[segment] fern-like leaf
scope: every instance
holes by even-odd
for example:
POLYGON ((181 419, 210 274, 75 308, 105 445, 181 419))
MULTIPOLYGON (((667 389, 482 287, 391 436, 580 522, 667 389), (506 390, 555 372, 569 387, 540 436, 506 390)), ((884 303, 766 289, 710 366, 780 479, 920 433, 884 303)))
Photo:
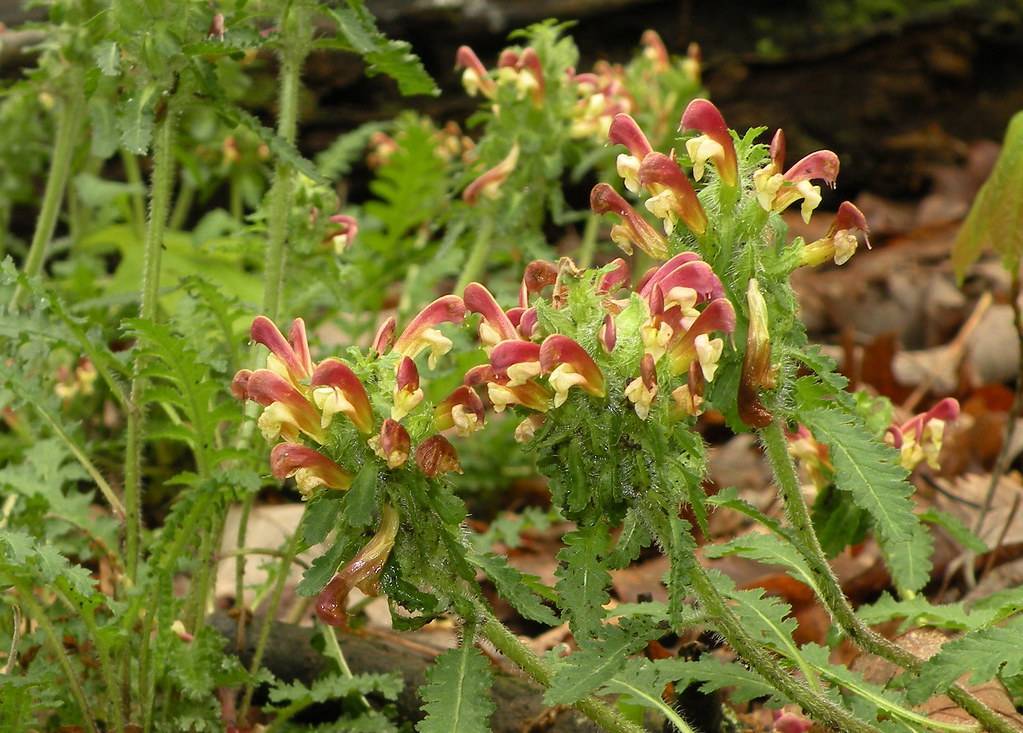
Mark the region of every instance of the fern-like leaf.
POLYGON ((551 626, 557 626, 559 621, 555 613, 541 601, 540 593, 549 599, 554 593, 544 586, 536 576, 520 572, 508 564, 506 558, 492 553, 474 554, 471 558, 472 562, 483 571, 493 582, 499 595, 511 604, 522 617, 531 620, 551 626))
POLYGON ((608 588, 611 578, 602 561, 607 551, 609 539, 607 528, 601 525, 581 527, 563 537, 566 546, 558 553, 559 567, 555 573, 559 579, 556 585, 561 607, 568 617, 571 630, 577 639, 593 638, 598 635, 605 615, 603 607, 609 600, 608 588))
POLYGON ((738 537, 723 545, 708 545, 705 549, 706 557, 713 558, 735 555, 770 565, 779 565, 785 568, 792 577, 808 586, 819 598, 821 594, 812 572, 801 555, 793 547, 772 534, 752 533, 738 537))
POLYGON ((552 705, 574 703, 604 683, 621 670, 629 656, 645 646, 650 627, 642 621, 631 620, 619 626, 606 626, 600 639, 587 642, 580 650, 562 659, 553 676, 549 687, 545 694, 545 702, 552 705))
POLYGON ((892 448, 873 439, 857 416, 840 409, 813 409, 801 413, 800 418, 817 438, 828 445, 838 488, 849 493, 854 503, 870 514, 881 546, 895 581, 899 587, 908 590, 918 590, 928 581, 930 574, 930 537, 913 512, 912 487, 906 480, 907 472, 899 464, 897 452, 892 448))
POLYGON ((485 733, 490 731, 489 719, 495 707, 489 695, 492 677, 488 662, 472 644, 471 638, 466 637, 459 648, 447 651, 438 656, 434 665, 427 674, 427 684, 421 691, 427 717, 416 726, 417 733, 485 733))

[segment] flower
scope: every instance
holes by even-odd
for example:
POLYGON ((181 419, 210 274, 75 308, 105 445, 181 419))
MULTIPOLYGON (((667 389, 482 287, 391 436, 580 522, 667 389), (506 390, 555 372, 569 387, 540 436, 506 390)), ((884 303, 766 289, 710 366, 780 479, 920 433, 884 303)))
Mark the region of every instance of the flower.
POLYGON ((333 232, 328 236, 327 240, 332 246, 336 255, 341 255, 353 242, 358 232, 358 225, 357 221, 354 217, 341 214, 330 216, 329 221, 337 226, 333 232))
POLYGON ((772 140, 770 148, 770 164, 754 173, 753 180, 758 202, 765 211, 781 212, 796 201, 802 199, 801 214, 805 222, 809 222, 812 212, 821 203, 820 187, 812 185, 811 180, 822 180, 833 189, 839 171, 840 163, 837 155, 829 150, 821 150, 807 155, 782 174, 786 146, 784 134, 779 128, 772 140))
POLYGON ((324 429, 329 426, 335 413, 342 413, 364 434, 372 434, 374 427, 374 420, 368 396, 364 387, 358 377, 347 364, 336 358, 329 358, 319 363, 312 377, 313 399, 317 407, 322 410, 321 424, 324 429))
POLYGON ((702 179, 706 162, 710 161, 714 163, 719 177, 726 186, 733 188, 738 184, 738 171, 736 155, 730 133, 720 112, 711 102, 705 99, 694 99, 687 107, 682 116, 679 126, 679 131, 698 130, 701 134, 686 141, 686 150, 693 164, 693 178, 698 181, 702 179))
POLYGON ((605 383, 603 374, 588 353, 576 342, 570 338, 561 334, 553 334, 545 339, 540 348, 539 356, 542 372, 548 376, 548 382, 555 392, 554 407, 559 407, 567 400, 568 392, 572 387, 578 386, 593 396, 603 398, 605 394, 605 383))
POLYGON ((629 383, 625 389, 625 395, 633 403, 637 416, 642 420, 646 420, 649 414, 653 400, 656 396, 658 389, 655 362, 651 353, 645 353, 641 362, 641 375, 629 383))
POLYGON ((525 418, 516 428, 514 434, 514 438, 516 442, 523 443, 529 442, 535 435, 536 430, 542 426, 546 419, 543 414, 532 414, 525 418))
POLYGON ((285 442, 274 445, 270 455, 271 473, 280 480, 294 477, 297 486, 304 498, 308 498, 314 490, 320 487, 342 490, 349 489, 354 476, 332 460, 315 449, 293 442, 285 442))
POLYGON ((613 118, 608 133, 609 143, 623 145, 629 150, 628 154, 623 153, 618 155, 616 161, 617 174, 622 177, 626 188, 636 194, 640 189, 641 183, 639 177, 640 167, 646 156, 653 152, 651 145, 640 127, 630 115, 621 112, 613 118))
POLYGON ((614 213, 622 219, 622 223, 613 225, 611 229, 611 239, 627 253, 631 253, 633 245, 637 246, 647 254, 656 259, 664 259, 668 253, 667 243, 663 237, 640 215, 607 183, 599 183, 591 190, 590 203, 593 212, 599 214, 614 213))
POLYGON ((900 451, 900 462, 905 469, 911 470, 924 461, 934 469, 940 468, 938 460, 940 455, 945 424, 958 418, 960 410, 959 402, 953 398, 944 398, 929 410, 916 415, 901 425, 893 425, 888 428, 885 437, 885 441, 900 451))
POLYGON ((841 203, 835 217, 824 237, 805 245, 800 252, 800 266, 817 266, 831 259, 838 265, 842 265, 852 257, 858 247, 859 235, 863 233, 865 242, 869 248, 869 229, 862 211, 848 201, 841 203))
POLYGON ((469 46, 464 45, 457 48, 455 69, 463 69, 461 81, 467 93, 471 96, 475 96, 479 93, 491 99, 496 93, 496 84, 490 77, 488 72, 476 54, 469 46))
POLYGON ((368 442, 375 454, 384 460, 390 469, 395 469, 405 464, 409 458, 411 447, 411 439, 406 429, 395 420, 388 418, 383 423, 379 434, 370 438, 368 442))
POLYGON ((370 350, 378 356, 380 356, 388 352, 393 345, 396 326, 396 318, 390 315, 381 325, 378 329, 374 337, 370 350))
POLYGON ((621 288, 627 287, 631 280, 631 273, 629 265, 623 258, 617 258, 604 267, 610 268, 608 272, 602 276, 598 282, 597 292, 601 294, 607 294, 612 293, 621 288))
POLYGON ((399 526, 399 516, 395 508, 385 505, 382 509, 379 529, 369 542, 344 567, 324 588, 317 597, 315 609, 318 617, 324 622, 333 626, 344 626, 346 621, 346 605, 347 597, 353 587, 357 587, 369 596, 379 595, 379 578, 394 546, 399 526))
POLYGON ((464 201, 470 205, 475 205, 481 195, 492 200, 499 198, 501 186, 514 170, 517 164, 519 153, 519 144, 514 143, 505 158, 472 181, 465 189, 462 196, 464 201))
POLYGON ((676 162, 664 154, 655 152, 646 156, 639 170, 639 181, 654 194, 645 202, 646 209, 662 220, 666 234, 671 234, 677 221, 681 219, 689 229, 697 235, 701 235, 706 231, 707 217, 690 182, 676 162))
POLYGON ((467 285, 463 293, 463 301, 467 310, 482 315, 478 331, 479 338, 485 349, 491 349, 502 341, 520 338, 512 322, 498 304, 488 289, 479 283, 474 282, 467 285))
POLYGON ((448 472, 463 473, 455 447, 443 436, 438 434, 430 437, 423 441, 416 449, 414 459, 417 466, 426 476, 433 478, 448 472))
POLYGON ((641 36, 641 42, 644 47, 643 56, 650 61, 657 72, 666 72, 670 67, 670 60, 668 52, 659 34, 655 31, 651 29, 646 29, 641 36))
POLYGON ((470 387, 463 385, 456 388, 447 398, 437 405, 434 412, 434 425, 437 430, 445 430, 453 427, 457 435, 464 437, 483 428, 484 422, 484 406, 478 394, 470 387))
POLYGON ((741 373, 738 398, 738 406, 740 417, 747 425, 760 428, 769 424, 773 418, 771 414, 760 401, 759 391, 775 387, 775 377, 772 369, 767 306, 756 279, 750 279, 747 290, 748 324, 746 346, 741 373))
POLYGON ((720 338, 710 339, 708 334, 714 331, 733 332, 735 325, 735 312, 731 302, 724 298, 719 298, 710 302, 686 330, 675 329, 666 346, 666 354, 669 360, 669 369, 672 374, 680 374, 688 370, 690 365, 695 361, 699 363, 704 377, 708 382, 713 380, 724 344, 720 338))
POLYGON ((424 397, 423 391, 420 387, 420 381, 418 371, 413 360, 403 355, 397 369, 391 412, 391 419, 397 421, 401 420, 421 403, 424 397))
POLYGON ((455 295, 446 295, 437 299, 423 309, 408 325, 394 343, 394 349, 399 353, 412 359, 424 350, 429 349, 430 353, 428 363, 431 369, 436 367, 437 360, 452 348, 452 341, 435 328, 442 323, 460 323, 464 320, 466 309, 463 300, 455 295))
POLYGON ((288 380, 297 387, 308 380, 312 372, 312 363, 309 350, 304 321, 300 318, 294 319, 287 341, 273 322, 265 316, 257 316, 253 321, 250 332, 252 340, 267 347, 271 352, 267 358, 267 368, 288 380))
POLYGON ((493 349, 490 355, 490 362, 494 375, 498 378, 507 378, 506 384, 513 387, 523 385, 541 373, 540 352, 541 346, 535 342, 520 340, 508 340, 500 343, 493 349))
POLYGON ((245 369, 236 376, 231 390, 242 398, 257 402, 265 408, 256 422, 266 440, 271 441, 282 435, 285 440, 295 441, 301 431, 321 444, 324 439, 319 414, 305 396, 290 382, 279 374, 268 369, 261 369, 250 372, 245 369))

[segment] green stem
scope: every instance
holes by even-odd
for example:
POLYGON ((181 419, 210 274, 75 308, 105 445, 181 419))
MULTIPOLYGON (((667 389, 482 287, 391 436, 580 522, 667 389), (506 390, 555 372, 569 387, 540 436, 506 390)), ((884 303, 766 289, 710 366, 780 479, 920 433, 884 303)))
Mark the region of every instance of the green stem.
POLYGON ((597 238, 599 231, 601 221, 601 217, 591 212, 587 218, 584 228, 581 241, 576 256, 576 260, 577 266, 581 269, 587 269, 592 263, 596 248, 597 238))
POLYGON ((494 218, 489 216, 484 218, 480 223, 474 243, 460 275, 454 292, 461 293, 468 284, 479 279, 485 269, 485 265, 491 249, 494 224, 494 218))
MULTIPOLYGON (((325 640, 325 653, 336 662, 343 676, 348 679, 352 679, 354 676, 348 664, 338 640, 334 627, 319 622, 320 627, 325 640)), ((363 693, 359 693, 359 700, 367 712, 373 709, 363 693)))
MULTIPOLYGON (((79 88, 73 82, 67 96, 58 110, 58 117, 52 156, 43 198, 32 239, 23 267, 23 273, 32 280, 40 275, 45 261, 46 251, 54 232, 65 193, 78 131, 81 121, 84 98, 79 88)), ((15 289, 9 306, 12 311, 18 309, 26 294, 25 288, 20 283, 15 289)))
MULTIPOLYGON (((297 555, 301 542, 301 522, 287 544, 284 557, 282 557, 278 576, 274 585, 272 594, 260 625, 257 640, 250 667, 250 672, 254 678, 260 667, 273 621, 277 613, 288 577, 292 559, 297 555)), ((245 687, 238 715, 238 721, 246 720, 254 692, 255 686, 250 682, 245 687)))
POLYGON ((77 606, 72 604, 68 599, 67 604, 73 612, 79 612, 82 619, 96 648, 98 660, 108 702, 109 709, 114 721, 115 729, 120 733, 126 730, 122 713, 122 703, 118 694, 120 689, 115 680, 109 645, 96 623, 95 610, 87 603, 77 606))
MULTIPOLYGON (((271 198, 268 215, 268 238, 265 263, 263 313, 274 322, 279 317, 284 283, 287 249, 288 225, 294 190, 294 172, 290 166, 283 162, 276 164, 274 184, 269 194, 271 198)), ((302 43, 286 49, 281 55, 279 111, 277 134, 289 143, 294 143, 297 132, 298 100, 301 83, 300 76, 306 53, 306 44, 302 43)))
MULTIPOLYGON (((811 516, 802 496, 798 479, 781 423, 776 420, 762 430, 760 436, 784 502, 786 514, 801 542, 794 545, 807 562, 819 588, 824 602, 835 622, 851 640, 863 649, 910 671, 918 670, 924 662, 913 654, 873 631, 858 617, 842 590, 839 582, 828 562, 813 527, 811 516)), ((954 702, 975 717, 986 729, 995 733, 1011 733, 1014 729, 987 705, 957 684, 949 690, 949 695, 954 702)))
MULTIPOLYGON (((157 309, 161 257, 174 173, 173 149, 176 119, 176 112, 172 99, 155 134, 154 157, 150 183, 150 212, 144 240, 144 258, 139 317, 146 320, 154 320, 157 309)), ((131 581, 136 581, 139 560, 141 527, 141 455, 143 439, 144 406, 140 404, 143 385, 143 379, 136 376, 132 382, 126 418, 126 446, 124 486, 124 496, 127 515, 126 525, 125 558, 128 575, 131 581)))
MULTIPOLYGON (((476 604, 477 614, 481 623, 482 634, 493 644, 496 649, 538 683, 545 687, 550 686, 552 671, 548 664, 523 643, 488 610, 476 604)), ((600 699, 590 696, 577 701, 573 706, 609 733, 643 733, 643 728, 627 720, 616 710, 600 699)))
POLYGON ((244 579, 247 561, 247 555, 244 551, 247 537, 247 527, 255 495, 250 494, 243 500, 237 533, 236 548, 238 554, 235 561, 235 608, 238 612, 236 635, 236 650, 241 651, 245 639, 246 611, 244 600, 244 579))
POLYGON ((36 622, 43 631, 51 651, 56 657, 67 678, 71 692, 81 711, 86 726, 93 733, 99 733, 94 713, 85 694, 80 680, 74 670, 64 648, 62 639, 48 618, 44 610, 33 598, 30 590, 18 585, 18 594, 28 613, 36 622))

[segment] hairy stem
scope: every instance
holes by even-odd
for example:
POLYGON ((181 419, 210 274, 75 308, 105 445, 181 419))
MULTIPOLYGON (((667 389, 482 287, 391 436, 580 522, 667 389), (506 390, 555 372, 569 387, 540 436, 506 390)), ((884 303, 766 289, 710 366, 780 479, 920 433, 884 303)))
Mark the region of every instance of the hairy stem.
POLYGON ((591 212, 587 217, 580 244, 575 257, 577 266, 581 269, 589 268, 592 263, 596 248, 597 238, 600 229, 601 217, 591 212))
MULTIPOLYGON (((29 249, 23 265, 23 273, 29 278, 37 278, 42 271, 48 247, 53 235, 65 193, 78 132, 81 122, 84 99, 80 89, 72 83, 66 97, 58 109, 58 117, 53 148, 44 194, 29 249)), ((20 282, 16 287, 9 305, 11 311, 19 308, 27 292, 20 282)))
POLYGON ((494 225, 493 217, 485 217, 480 223, 474 243, 460 275, 454 292, 461 293, 468 284, 479 279, 485 269, 486 262, 490 254, 494 225))
MULTIPOLYGON (((482 634, 493 644, 496 649, 538 683, 545 687, 550 685, 552 672, 548 664, 521 641, 488 610, 476 604, 476 609, 481 625, 482 634)), ((617 711, 600 699, 590 696, 577 701, 573 706, 609 733, 643 733, 643 728, 627 720, 617 711)))
MULTIPOLYGON (((144 260, 139 313, 141 319, 154 320, 157 309, 161 255, 174 175, 174 161, 173 150, 176 120, 174 105, 172 99, 155 133, 153 164, 150 183, 150 211, 144 239, 144 260)), ((124 494, 126 514, 125 560, 129 578, 134 582, 137 576, 140 549, 139 540, 141 533, 141 457, 143 438, 144 406, 140 403, 144 380, 136 375, 132 382, 126 421, 126 444, 124 494)))
MULTIPOLYGON (((835 622, 852 641, 866 651, 911 671, 918 669, 924 661, 870 629, 857 615, 845 595, 825 556, 813 527, 809 511, 803 499, 798 480, 781 423, 776 420, 762 430, 760 436, 784 502, 786 514, 801 542, 794 545, 807 562, 821 592, 823 601, 835 622)), ((1010 733, 1014 730, 998 714, 977 698, 957 684, 948 692, 953 701, 976 718, 986 729, 995 733, 1010 733)))
POLYGON ((144 188, 138 160, 134 154, 122 148, 121 157, 126 179, 133 189, 130 198, 132 227, 138 237, 143 235, 146 221, 145 215, 144 188))

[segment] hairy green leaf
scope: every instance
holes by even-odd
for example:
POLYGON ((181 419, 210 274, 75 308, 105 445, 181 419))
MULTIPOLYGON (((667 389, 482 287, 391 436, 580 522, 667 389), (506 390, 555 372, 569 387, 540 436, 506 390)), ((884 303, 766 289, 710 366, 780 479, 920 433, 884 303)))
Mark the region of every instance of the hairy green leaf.
POLYGON ((610 575, 602 561, 607 551, 609 540, 607 527, 603 525, 581 527, 563 537, 566 546, 558 554, 559 565, 556 574, 559 579, 556 585, 561 607, 569 619, 570 628, 578 640, 598 636, 605 614, 603 607, 609 600, 607 588, 610 583, 610 575))
POLYGON ((508 564, 506 558, 492 553, 473 554, 472 562, 485 572, 493 582, 500 596, 510 603, 522 617, 553 627, 559 625, 559 620, 554 612, 541 601, 538 593, 548 596, 553 595, 552 591, 543 586, 539 579, 535 576, 521 572, 508 564))
POLYGON ((630 620, 619 626, 608 625, 604 628, 601 638, 587 642, 581 649, 560 660, 544 698, 550 705, 574 703, 607 681, 623 667, 628 657, 645 646, 650 628, 644 621, 630 620))
POLYGON ((427 674, 427 684, 420 690, 427 717, 416 726, 417 733, 449 733, 456 731, 467 733, 485 733, 491 730, 488 721, 495 708, 489 694, 492 678, 489 663, 473 645, 471 639, 466 638, 459 648, 446 651, 438 657, 427 674))

